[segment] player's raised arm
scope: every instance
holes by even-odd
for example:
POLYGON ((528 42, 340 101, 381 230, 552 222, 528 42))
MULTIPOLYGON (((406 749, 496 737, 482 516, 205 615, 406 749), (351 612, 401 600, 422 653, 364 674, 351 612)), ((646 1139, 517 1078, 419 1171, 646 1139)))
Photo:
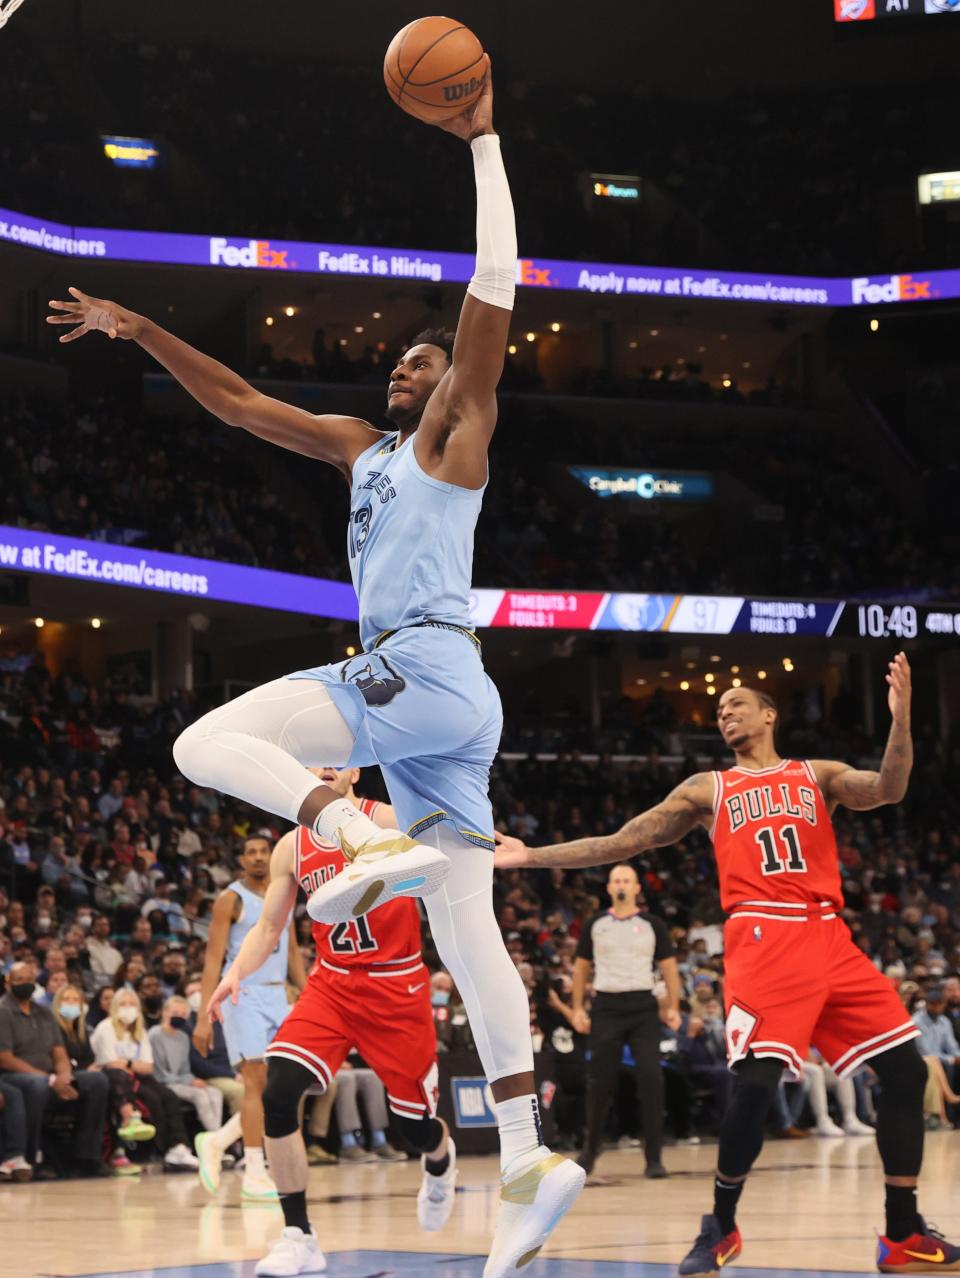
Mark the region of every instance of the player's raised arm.
POLYGON ((494 129, 492 82, 488 57, 486 83, 476 103, 467 112, 438 126, 468 142, 472 150, 477 190, 477 264, 461 309, 451 367, 429 403, 416 437, 417 458, 434 476, 465 487, 480 488, 487 479, 487 451, 497 420, 496 389, 501 377, 514 304, 517 261, 517 240, 513 203, 500 149, 500 140, 494 129))
POLYGON ((689 777, 679 785, 659 804, 629 821, 613 835, 588 838, 541 848, 528 848, 518 839, 496 834, 498 845, 495 854, 495 866, 502 869, 523 868, 579 868, 625 860, 650 848, 667 846, 682 838, 699 824, 708 824, 713 814, 713 782, 709 773, 700 773, 689 777))
POLYGON ((885 678, 889 688, 888 700, 892 721, 886 747, 879 771, 858 770, 837 761, 812 761, 812 766, 828 804, 832 806, 840 804, 852 810, 867 810, 891 803, 898 803, 905 797, 913 762, 913 748, 910 725, 911 703, 911 670, 905 654, 901 651, 890 664, 885 678))
POLYGON ((314 416, 295 406, 262 394, 229 368, 202 353, 147 318, 107 300, 92 297, 71 286, 72 302, 52 300, 49 304, 58 314, 47 316, 48 324, 74 326, 60 337, 61 344, 73 341, 90 332, 101 332, 113 339, 133 340, 164 366, 204 408, 231 426, 240 427, 261 438, 298 453, 333 464, 348 475, 357 456, 381 437, 381 433, 360 419, 330 415, 314 416))
POLYGON ((246 935, 236 958, 211 996, 208 1009, 210 1017, 222 1021, 221 1005, 229 996, 236 1004, 241 982, 261 966, 275 949, 287 924, 296 900, 297 884, 294 872, 294 834, 288 833, 277 844, 271 856, 271 878, 259 919, 246 935))

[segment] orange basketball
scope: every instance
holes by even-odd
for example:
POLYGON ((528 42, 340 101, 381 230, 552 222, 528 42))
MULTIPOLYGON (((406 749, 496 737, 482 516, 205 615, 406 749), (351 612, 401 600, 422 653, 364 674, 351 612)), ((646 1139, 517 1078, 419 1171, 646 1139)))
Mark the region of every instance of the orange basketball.
POLYGON ((404 111, 428 123, 438 123, 455 116, 467 109, 479 96, 486 78, 485 54, 479 39, 464 25, 449 17, 431 16, 415 20, 399 31, 389 45, 384 62, 384 81, 390 96, 404 111))

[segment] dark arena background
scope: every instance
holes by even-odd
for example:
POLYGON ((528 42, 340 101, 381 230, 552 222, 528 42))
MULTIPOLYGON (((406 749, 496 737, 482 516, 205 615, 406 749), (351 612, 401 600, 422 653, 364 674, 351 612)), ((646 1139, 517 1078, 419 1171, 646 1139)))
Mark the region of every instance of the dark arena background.
MULTIPOLYGON (((758 688, 777 702, 779 753, 878 769, 890 726, 885 672, 900 650, 912 664, 914 767, 905 798, 870 811, 835 810, 846 925, 917 1024, 927 1069, 922 1209, 948 1239, 960 1236, 960 798, 960 88, 960 7, 947 0, 646 0, 458 1, 455 13, 492 55, 496 123, 517 216, 517 292, 474 556, 470 619, 503 702, 505 727, 489 785, 496 830, 539 846, 613 833, 693 773, 732 766, 716 717, 728 689, 758 688)), ((130 1125, 111 1100, 93 1159, 76 1155, 85 1102, 50 1065, 36 1134, 19 1121, 16 984, 59 1021, 71 990, 89 1041, 123 990, 137 992, 149 1027, 170 997, 194 994, 186 1031, 193 1033, 212 909, 251 833, 278 840, 291 823, 178 775, 171 745, 199 715, 285 673, 345 660, 362 652, 345 542, 351 494, 338 471, 217 422, 136 344, 95 334, 62 346, 44 316, 71 286, 147 316, 273 396, 316 414, 343 413, 385 429, 386 382, 418 331, 455 326, 476 253, 473 168, 460 141, 399 111, 383 89, 383 51, 417 10, 381 0, 339 7, 314 0, 1 1, 0 44, 0 973, 0 1273, 13 1277, 250 1278, 285 1226, 278 1202, 242 1199, 238 1141, 211 1196, 191 1154, 203 1111, 184 1101, 185 1144, 123 1138, 130 1125)), ((676 951, 681 1021, 660 1027, 668 1179, 646 1179, 639 1075, 625 1049, 587 1188, 524 1273, 533 1278, 658 1278, 675 1273, 711 1200, 719 1131, 733 1083, 725 1062, 723 918, 710 839, 703 828, 633 857, 641 916, 663 920, 676 951)), ((308 1098, 303 1123, 311 1161, 306 1203, 330 1276, 481 1276, 498 1212, 497 1116, 464 1008, 423 921, 423 947, 439 1049, 438 1106, 460 1150, 453 1212, 440 1233, 417 1227, 418 1157, 368 1098, 358 1111, 308 1098)), ((873 1135, 883 1090, 868 1060, 845 1090, 816 1054, 778 1091, 739 1218, 747 1270, 779 1276, 875 1272, 884 1176, 873 1135)), ((586 1138, 591 1042, 575 1023, 577 945, 609 902, 606 867, 497 871, 493 898, 504 941, 528 990, 543 1138, 575 1159, 586 1138)), ((191 1048, 187 1088, 224 1091, 223 1120, 239 1102, 240 1083, 191 1048)), ((302 892, 293 925, 306 967, 317 957, 302 892)), ((387 801, 383 777, 369 768, 356 791, 387 801)))

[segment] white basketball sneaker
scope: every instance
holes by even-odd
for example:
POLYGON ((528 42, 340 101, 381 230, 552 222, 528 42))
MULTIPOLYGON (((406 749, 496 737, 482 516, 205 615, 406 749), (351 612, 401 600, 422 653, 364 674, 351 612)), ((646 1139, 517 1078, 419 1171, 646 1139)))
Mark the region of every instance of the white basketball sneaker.
POLYGON ((453 1139, 448 1137, 448 1151, 450 1162, 446 1171, 439 1176, 431 1175, 426 1169, 426 1156, 421 1156, 421 1166, 423 1170, 423 1177, 417 1198, 417 1216, 420 1227, 427 1232, 435 1232, 441 1230, 446 1224, 453 1209, 455 1198, 455 1185, 458 1173, 456 1167, 456 1148, 453 1139))
POLYGON ((586 1181, 586 1173, 576 1163, 558 1154, 551 1154, 518 1175, 502 1181, 498 1219, 490 1255, 483 1272, 483 1278, 508 1278, 533 1261, 550 1234, 578 1197, 586 1181))
POLYGON ((204 1188, 211 1194, 215 1194, 220 1186, 222 1160, 221 1151, 213 1133, 202 1132, 195 1137, 194 1143, 199 1169, 199 1175, 204 1188))
POLYGON ((308 915, 317 922, 329 924, 344 922, 361 915, 395 897, 424 897, 436 891, 446 879, 450 866, 449 858, 439 850, 418 843, 396 830, 383 830, 372 836, 355 848, 341 837, 341 847, 350 863, 333 879, 319 887, 310 897, 307 904, 308 915))
POLYGON ((314 1232, 306 1234, 299 1227, 287 1226, 272 1247, 267 1256, 257 1262, 254 1271, 257 1278, 295 1278, 299 1275, 324 1272, 326 1268, 326 1260, 318 1245, 314 1232))
POLYGON ((275 1185, 266 1171, 258 1172, 246 1170, 243 1176, 241 1194, 242 1199, 249 1202, 279 1203, 279 1196, 275 1185))

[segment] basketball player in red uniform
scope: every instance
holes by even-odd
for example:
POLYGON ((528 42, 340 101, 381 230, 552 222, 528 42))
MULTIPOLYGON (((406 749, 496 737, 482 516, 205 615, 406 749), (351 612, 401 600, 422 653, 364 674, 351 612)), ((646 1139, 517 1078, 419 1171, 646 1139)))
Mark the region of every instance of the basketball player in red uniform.
POLYGON ((765 1118, 784 1069, 798 1079, 811 1042, 841 1078, 869 1060, 882 1085, 876 1135, 886 1180, 886 1234, 879 1239, 877 1266, 883 1273, 960 1270, 960 1250, 927 1226, 917 1210, 916 1187, 922 1157, 925 1066, 912 1040, 919 1034, 890 984, 856 945, 840 916, 844 904, 831 813, 839 804, 860 811, 903 800, 913 759, 910 725, 910 667, 900 652, 886 675, 892 726, 879 772, 857 770, 840 762, 782 760, 773 744, 777 710, 769 696, 747 688, 731 688, 718 699, 718 728, 737 761, 730 770, 691 775, 663 801, 612 835, 532 850, 513 838, 498 838, 497 864, 502 868, 580 867, 620 861, 648 849, 674 844, 699 825, 711 832, 717 860, 722 904, 729 917, 725 930, 727 1051, 737 1083, 721 1128, 713 1214, 704 1216, 699 1237, 678 1270, 686 1278, 711 1278, 742 1251, 734 1214, 743 1184, 762 1146, 765 1118))
MULTIPOLYGON (((444 1122, 436 1117, 438 1075, 429 976, 422 962, 419 910, 413 899, 398 897, 367 915, 332 925, 313 922, 317 958, 305 989, 266 1051, 267 1071, 264 1106, 267 1155, 285 1216, 284 1232, 254 1271, 261 1278, 280 1278, 323 1271, 326 1263, 306 1214, 307 1156, 298 1118, 299 1100, 309 1086, 328 1087, 349 1052, 355 1047, 385 1085, 389 1104, 405 1137, 422 1154, 423 1180, 418 1196, 418 1221, 426 1231, 440 1230, 448 1219, 454 1202, 456 1149, 444 1122)), ((301 826, 281 837, 271 857, 271 878, 261 917, 210 1000, 211 1014, 221 1019, 220 1006, 228 996, 235 1001, 241 983, 271 952, 301 888, 308 896, 342 870, 347 861, 339 845, 323 843, 311 829, 301 826)), ((315 775, 382 828, 393 829, 397 820, 391 806, 357 798, 353 790, 360 770, 313 769, 315 775)))

